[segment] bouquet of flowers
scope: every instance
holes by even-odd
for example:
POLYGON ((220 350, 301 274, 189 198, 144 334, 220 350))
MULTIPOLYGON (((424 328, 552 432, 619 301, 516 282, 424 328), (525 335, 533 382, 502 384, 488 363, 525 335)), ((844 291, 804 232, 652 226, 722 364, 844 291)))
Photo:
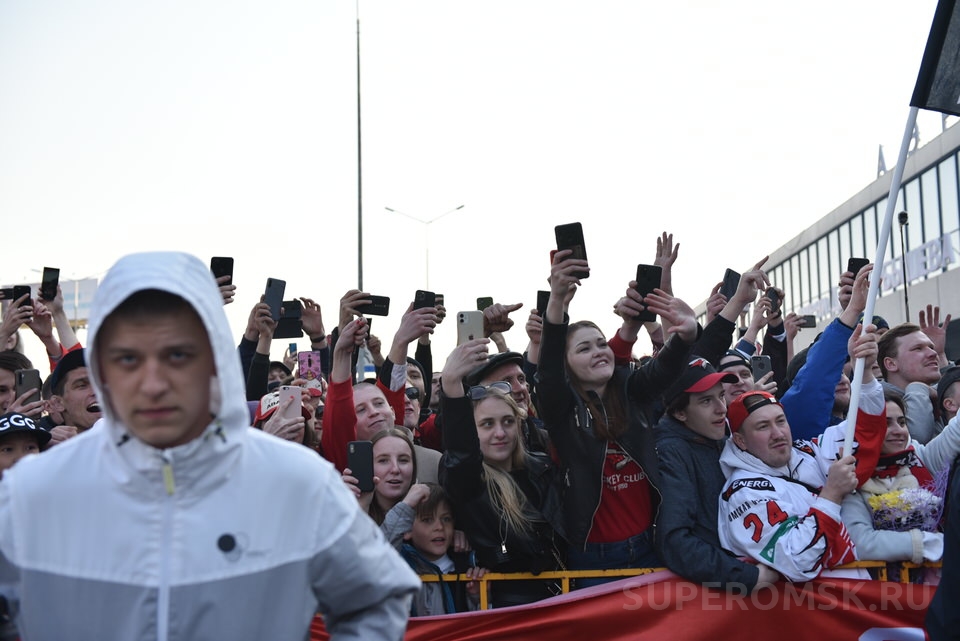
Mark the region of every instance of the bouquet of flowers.
POLYGON ((904 488, 870 496, 867 501, 872 511, 874 527, 879 530, 904 531, 915 529, 931 532, 937 531, 943 507, 943 501, 941 497, 927 489, 921 488, 904 488))

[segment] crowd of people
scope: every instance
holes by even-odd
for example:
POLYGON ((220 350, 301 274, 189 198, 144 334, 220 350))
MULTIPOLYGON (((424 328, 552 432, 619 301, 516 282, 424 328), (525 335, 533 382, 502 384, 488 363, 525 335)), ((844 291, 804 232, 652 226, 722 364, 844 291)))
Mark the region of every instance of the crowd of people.
MULTIPOLYGON (((127 600, 131 615, 118 624, 125 634, 91 627, 99 638, 139 638, 145 625, 244 631, 237 638, 252 638, 242 610, 217 617, 190 600, 213 583, 227 595, 254 589, 286 603, 274 615, 293 636, 269 632, 264 638, 294 638, 306 615, 321 611, 336 638, 394 638, 406 617, 476 610, 485 573, 666 567, 690 581, 745 594, 780 581, 804 581, 828 574, 864 576, 865 570, 834 569, 859 559, 919 563, 944 559, 946 479, 960 450, 960 370, 945 355, 949 316, 930 304, 915 323, 863 317, 872 267, 837 275, 840 311, 806 349, 793 350, 802 319, 782 308, 791 295, 769 281, 762 259, 743 274, 733 295, 710 292, 703 324, 673 289, 671 270, 680 253, 670 234, 656 238, 661 287, 642 296, 631 280, 613 306, 619 323, 606 328, 608 314, 572 323, 567 311, 591 266, 565 249, 552 254, 546 309, 526 312, 526 346, 512 351, 502 334, 516 323, 520 305, 492 304, 483 310, 484 336, 462 341, 447 355, 432 354, 431 335, 448 314, 443 305, 407 307, 386 354, 361 312, 369 294, 353 289, 341 297, 337 325, 328 332, 318 303, 304 296, 300 321, 311 350, 286 351, 282 362, 269 358, 278 320, 267 301, 254 304, 239 344, 230 336, 221 306, 232 303, 236 288, 229 275, 215 279, 194 257, 151 253, 123 258, 100 284, 86 348, 80 345, 63 312, 63 298, 10 301, 0 327, 0 550, 12 573, 0 572, 9 616, 17 618, 25 638, 55 638, 60 624, 43 618, 44 603, 81 588, 89 596, 70 608, 94 607, 95 599, 127 600), (50 373, 41 390, 15 394, 15 373, 33 368, 18 341, 29 330, 46 346, 50 373), (46 533, 84 509, 112 523, 81 526, 61 552, 48 552, 46 533), (852 451, 843 451, 854 364, 864 360, 852 451), (77 491, 64 493, 41 516, 23 505, 50 501, 40 493, 53 478, 76 478, 77 491), (205 561, 195 542, 209 533, 221 554, 205 561), (357 374, 360 351, 369 354, 377 370, 370 379, 357 374), (633 353, 642 330, 651 337, 651 354, 633 353), (101 491, 105 507, 91 507, 81 492, 101 491), (45 599, 31 604, 27 587, 44 590, 45 599), (77 559, 80 548, 92 558, 101 552, 100 565, 77 559), (753 371, 758 356, 768 358, 769 372, 753 371), (413 573, 441 578, 418 586, 413 573), (120 540, 123 532, 143 532, 136 542, 120 540), (642 311, 655 313, 658 321, 637 320, 642 311)), ((492 607, 528 604, 559 593, 555 580, 491 581, 492 607)), ((602 576, 577 580, 578 589, 614 580, 602 576)), ((937 583, 940 573, 920 568, 916 580, 937 583)), ((945 574, 943 590, 956 590, 945 574)))

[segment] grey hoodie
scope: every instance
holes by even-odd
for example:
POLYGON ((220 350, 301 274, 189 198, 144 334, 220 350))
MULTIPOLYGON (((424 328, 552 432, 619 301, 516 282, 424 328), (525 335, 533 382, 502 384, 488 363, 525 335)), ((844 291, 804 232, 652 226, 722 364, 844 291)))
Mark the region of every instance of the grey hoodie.
POLYGON ((89 367, 105 416, 87 432, 38 456, 24 458, 0 483, 0 588, 19 612, 18 624, 24 641, 73 639, 122 640, 158 639, 305 640, 315 611, 323 612, 333 639, 401 639, 411 598, 420 582, 357 504, 331 465, 308 449, 250 429, 241 370, 217 288, 206 265, 190 255, 175 253, 146 253, 124 257, 108 273, 97 291, 90 320, 89 367), (118 418, 103 385, 97 356, 98 334, 107 316, 134 292, 155 288, 180 295, 196 310, 210 338, 217 374, 211 381, 211 422, 201 436, 181 446, 159 450, 132 436, 118 418))

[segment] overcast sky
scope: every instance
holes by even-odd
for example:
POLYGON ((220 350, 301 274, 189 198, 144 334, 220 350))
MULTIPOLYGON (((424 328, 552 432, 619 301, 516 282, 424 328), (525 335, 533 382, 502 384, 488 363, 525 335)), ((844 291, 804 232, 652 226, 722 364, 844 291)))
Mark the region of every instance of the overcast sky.
MULTIPOLYGON (((824 1, 802 3, 604 0, 573 2, 561 0, 360 0, 364 259, 364 289, 392 297, 392 314, 373 326, 387 344, 403 308, 419 287, 445 293, 449 310, 472 309, 478 295, 532 307, 549 271, 554 224, 582 221, 593 272, 573 303, 571 316, 617 327, 610 310, 641 262, 650 263, 659 231, 673 231, 682 246, 674 290, 693 305, 705 298, 728 266, 743 271, 874 180, 880 143, 892 171, 935 0, 824 1), (463 208, 427 226, 387 211, 386 206, 428 221, 462 204, 463 208), (424 243, 428 233, 430 273, 426 277, 424 243)), ((357 284, 357 3, 325 0, 132 2, 117 0, 6 0, 0 4, 0 211, 7 226, 0 258, 0 283, 35 282, 43 265, 61 267, 62 278, 100 276, 121 254, 148 249, 180 249, 200 256, 234 255, 239 299, 227 310, 237 338, 269 275, 289 281, 287 295, 317 298, 332 328, 341 294, 357 284)), ((437 332, 437 368, 456 337, 450 321, 437 332)), ((940 114, 922 113, 919 126, 924 143, 940 132, 940 114)), ((507 340, 515 350, 525 347, 523 311, 507 340)))

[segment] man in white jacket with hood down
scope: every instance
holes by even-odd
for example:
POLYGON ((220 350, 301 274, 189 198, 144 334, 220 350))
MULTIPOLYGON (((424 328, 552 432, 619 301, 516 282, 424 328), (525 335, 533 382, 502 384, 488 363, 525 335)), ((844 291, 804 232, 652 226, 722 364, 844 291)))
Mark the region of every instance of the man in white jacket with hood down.
POLYGON ((106 275, 97 292, 89 323, 88 367, 105 416, 91 430, 45 453, 21 460, 0 482, 0 589, 8 599, 24 641, 79 639, 129 641, 207 639, 304 641, 315 612, 320 611, 334 640, 401 639, 412 597, 420 582, 360 508, 331 465, 308 449, 250 429, 242 375, 217 286, 206 266, 194 257, 177 253, 146 253, 123 257, 106 275))

